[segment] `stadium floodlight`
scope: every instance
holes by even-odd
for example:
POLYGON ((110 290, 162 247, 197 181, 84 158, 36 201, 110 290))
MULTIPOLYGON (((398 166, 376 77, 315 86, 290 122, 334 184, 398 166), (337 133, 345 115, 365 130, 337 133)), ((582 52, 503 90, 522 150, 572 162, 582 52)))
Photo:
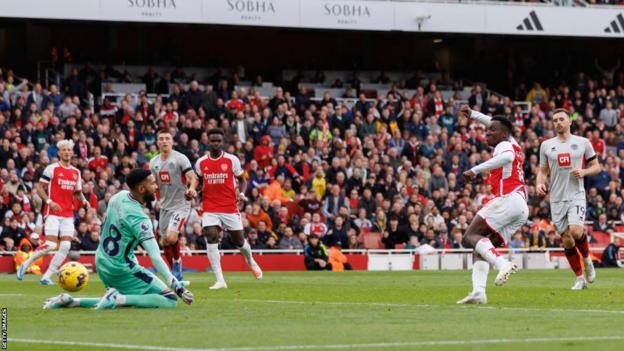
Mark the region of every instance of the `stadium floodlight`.
POLYGON ((432 15, 426 15, 424 16, 420 16, 416 17, 416 20, 418 24, 418 29, 420 32, 421 28, 421 27, 424 22, 432 17, 432 15))

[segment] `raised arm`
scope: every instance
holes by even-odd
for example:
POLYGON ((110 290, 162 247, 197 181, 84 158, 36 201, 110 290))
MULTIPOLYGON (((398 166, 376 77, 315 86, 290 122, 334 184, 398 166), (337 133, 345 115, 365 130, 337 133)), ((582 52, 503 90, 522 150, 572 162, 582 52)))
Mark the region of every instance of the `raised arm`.
POLYGON ((491 117, 484 114, 480 112, 473 110, 467 105, 462 105, 460 109, 460 114, 464 116, 465 118, 469 118, 477 121, 481 123, 487 127, 489 127, 491 123, 491 117))

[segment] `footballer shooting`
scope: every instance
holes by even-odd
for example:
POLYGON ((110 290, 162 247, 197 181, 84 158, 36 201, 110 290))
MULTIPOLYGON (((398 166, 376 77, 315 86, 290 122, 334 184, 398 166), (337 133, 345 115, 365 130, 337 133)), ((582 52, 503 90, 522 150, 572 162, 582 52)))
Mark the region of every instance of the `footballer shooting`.
POLYGON ((528 210, 523 170, 523 162, 524 158, 521 148, 513 136, 513 126, 510 120, 503 116, 490 117, 476 111, 472 111, 468 106, 462 106, 459 114, 467 118, 471 118, 486 126, 486 140, 489 146, 494 148, 492 158, 463 173, 464 182, 472 182, 478 174, 489 172, 488 182, 491 187, 494 198, 479 210, 463 236, 462 243, 464 247, 474 248, 472 275, 473 290, 463 299, 456 303, 461 304, 487 304, 486 288, 487 278, 491 264, 498 272, 495 282, 496 285, 503 285, 518 268, 516 264, 509 261, 500 255, 496 248, 504 246, 511 237, 528 219, 528 210))

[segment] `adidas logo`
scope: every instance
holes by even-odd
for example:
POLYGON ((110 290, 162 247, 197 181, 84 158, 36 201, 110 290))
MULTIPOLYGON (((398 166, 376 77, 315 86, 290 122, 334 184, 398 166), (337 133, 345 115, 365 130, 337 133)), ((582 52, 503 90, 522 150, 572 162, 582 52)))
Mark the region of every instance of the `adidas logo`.
POLYGON ((522 31, 526 30, 529 31, 533 31, 535 30, 540 31, 544 31, 544 30, 540 21, 535 11, 531 11, 528 17, 523 20, 523 23, 517 26, 517 30, 522 31))
POLYGON ((624 32, 624 17, 621 13, 616 16, 616 20, 611 21, 610 26, 607 26, 604 30, 604 32, 609 33, 617 33, 624 32))

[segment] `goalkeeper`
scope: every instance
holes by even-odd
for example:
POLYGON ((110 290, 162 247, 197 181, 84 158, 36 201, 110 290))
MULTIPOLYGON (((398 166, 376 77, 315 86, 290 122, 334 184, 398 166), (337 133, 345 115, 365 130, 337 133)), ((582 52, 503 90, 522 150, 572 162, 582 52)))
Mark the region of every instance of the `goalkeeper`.
POLYGON ((125 306, 153 308, 171 308, 177 305, 177 295, 187 304, 193 303, 193 295, 175 278, 161 257, 151 221, 144 211, 145 204, 154 200, 154 194, 157 189, 155 178, 149 170, 134 169, 127 176, 126 183, 130 191, 121 191, 112 197, 108 205, 105 222, 96 255, 95 261, 98 274, 107 289, 106 294, 101 298, 74 298, 67 294, 62 294, 47 300, 44 305, 44 309, 67 307, 83 307, 99 309, 107 309, 125 306), (151 272, 138 264, 134 251, 139 243, 146 250, 155 268, 165 279, 167 285, 151 272))

